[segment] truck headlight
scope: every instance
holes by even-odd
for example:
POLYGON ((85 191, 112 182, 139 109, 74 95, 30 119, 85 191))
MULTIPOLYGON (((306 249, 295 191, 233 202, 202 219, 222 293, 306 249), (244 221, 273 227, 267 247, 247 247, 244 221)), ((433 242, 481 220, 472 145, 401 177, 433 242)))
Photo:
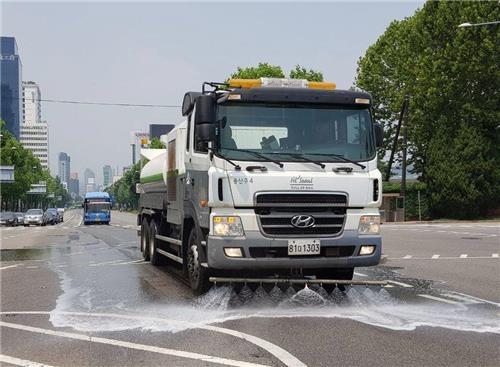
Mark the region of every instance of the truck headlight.
POLYGON ((358 229, 358 233, 361 234, 373 235, 374 234, 380 234, 380 216, 376 215, 378 216, 361 216, 360 219, 358 229))
POLYGON ((236 216, 213 216, 213 230, 215 236, 243 236, 244 232, 240 217, 236 216))

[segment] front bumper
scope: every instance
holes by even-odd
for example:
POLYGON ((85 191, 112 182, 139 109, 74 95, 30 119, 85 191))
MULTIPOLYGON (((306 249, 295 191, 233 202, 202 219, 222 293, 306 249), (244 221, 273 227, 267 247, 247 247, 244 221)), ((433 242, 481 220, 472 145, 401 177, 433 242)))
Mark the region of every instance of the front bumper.
POLYGON ((378 265, 381 257, 381 235, 359 235, 357 230, 344 230, 341 236, 333 238, 320 238, 322 249, 332 248, 332 253, 350 253, 346 256, 338 255, 327 256, 323 255, 312 255, 288 256, 286 250, 288 246, 288 238, 266 238, 258 231, 247 231, 244 237, 228 238, 208 236, 207 243, 207 263, 210 268, 219 269, 282 269, 299 268, 306 269, 329 268, 346 268, 378 265), (240 247, 243 251, 244 257, 240 258, 234 257, 227 257, 224 253, 224 247, 240 247), (372 255, 358 256, 361 245, 376 245, 375 251, 372 255))

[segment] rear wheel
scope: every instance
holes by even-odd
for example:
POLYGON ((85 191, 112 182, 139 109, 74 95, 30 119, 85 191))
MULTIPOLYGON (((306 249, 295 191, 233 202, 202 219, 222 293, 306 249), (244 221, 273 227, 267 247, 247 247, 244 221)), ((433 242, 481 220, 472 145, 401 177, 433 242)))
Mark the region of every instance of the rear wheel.
POLYGON ((149 236, 149 225, 146 218, 144 218, 142 222, 141 229, 141 251, 143 255, 143 257, 145 261, 149 261, 149 252, 148 248, 149 236))
POLYGON ((188 239, 187 247, 186 266, 188 278, 191 288, 195 294, 201 294, 207 291, 210 285, 208 280, 209 276, 208 271, 205 267, 201 266, 200 258, 199 253, 201 245, 197 235, 196 227, 193 227, 190 232, 188 239))
POLYGON ((159 265, 160 263, 160 256, 157 252, 156 250, 157 246, 156 247, 157 241, 156 237, 157 231, 157 226, 154 219, 152 219, 149 228, 149 253, 150 261, 152 265, 159 265))

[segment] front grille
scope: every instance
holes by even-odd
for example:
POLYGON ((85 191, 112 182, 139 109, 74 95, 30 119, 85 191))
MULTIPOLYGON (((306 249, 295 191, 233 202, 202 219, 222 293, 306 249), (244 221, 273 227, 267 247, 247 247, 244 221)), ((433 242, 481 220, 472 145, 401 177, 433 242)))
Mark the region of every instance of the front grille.
POLYGON ((263 193, 256 195, 256 207, 267 207, 271 206, 276 207, 280 207, 284 206, 291 207, 291 206, 300 207, 316 206, 325 207, 347 207, 347 196, 343 194, 315 193, 263 193))
POLYGON ((269 236, 281 237, 285 236, 302 237, 316 237, 337 236, 341 234, 345 220, 347 205, 347 196, 343 194, 317 193, 265 193, 256 195, 256 206, 255 211, 263 234, 269 236), (311 227, 301 228, 292 225, 292 217, 301 215, 307 215, 313 217, 315 223, 311 227))
MULTIPOLYGON (((325 247, 321 248, 320 255, 307 255, 299 256, 295 255, 290 257, 296 258, 299 257, 309 258, 314 257, 348 257, 353 255, 355 248, 354 246, 334 246, 330 247, 325 247)), ((275 247, 271 248, 253 247, 249 247, 250 256, 253 258, 278 258, 289 257, 287 247, 275 247)))

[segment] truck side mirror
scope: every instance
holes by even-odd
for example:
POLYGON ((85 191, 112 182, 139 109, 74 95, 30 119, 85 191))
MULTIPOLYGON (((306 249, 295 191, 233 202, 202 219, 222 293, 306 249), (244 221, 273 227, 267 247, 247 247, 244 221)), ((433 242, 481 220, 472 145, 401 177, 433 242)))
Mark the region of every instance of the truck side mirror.
POLYGON ((216 134, 216 127, 214 124, 210 124, 204 123, 206 124, 201 124, 195 125, 195 132, 196 140, 199 141, 206 142, 215 140, 216 134))
POLYGON ((376 147, 378 148, 383 146, 383 128, 380 123, 374 123, 373 125, 375 137, 376 147))
POLYGON ((195 125, 206 124, 215 124, 215 98, 211 95, 202 95, 197 98, 196 103, 195 120, 195 125))

